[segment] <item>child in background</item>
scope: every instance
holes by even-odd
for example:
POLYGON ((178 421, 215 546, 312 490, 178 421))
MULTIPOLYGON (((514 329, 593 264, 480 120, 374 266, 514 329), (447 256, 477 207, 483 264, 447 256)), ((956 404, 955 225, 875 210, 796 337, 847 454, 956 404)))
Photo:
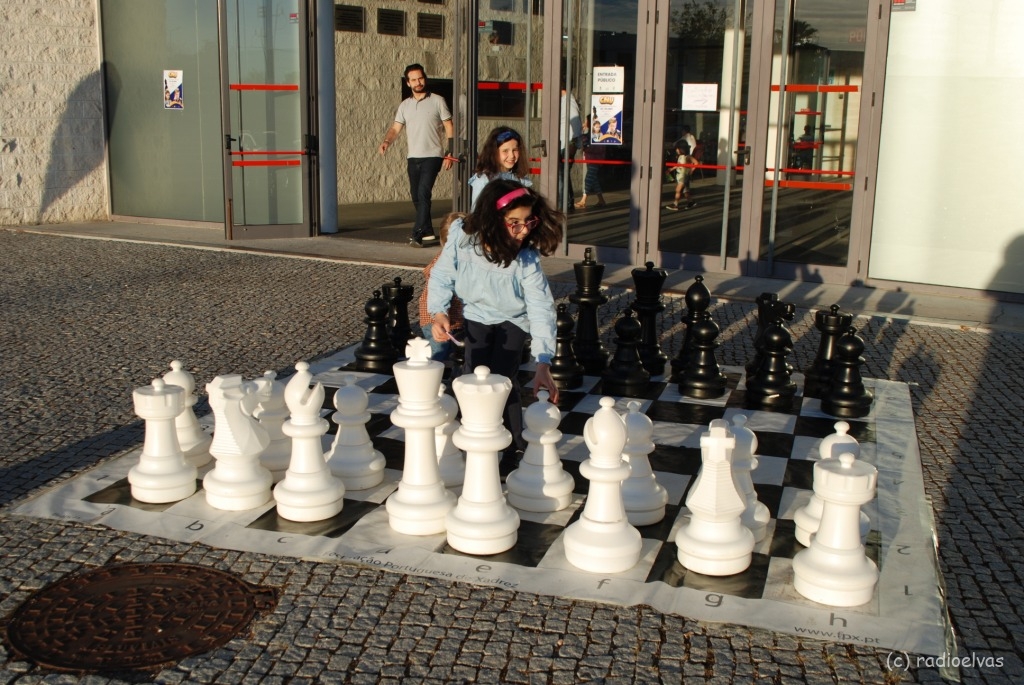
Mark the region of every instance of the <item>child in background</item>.
MULTIPOLYGON (((429 281, 431 272, 441 253, 440 252, 424 267, 423 272, 425 283, 419 298, 419 319, 422 331, 422 337, 429 341, 431 346, 431 360, 446 361, 451 354, 453 344, 450 338, 440 341, 435 340, 432 333, 432 320, 427 306, 429 281)), ((447 312, 453 336, 457 338, 463 327, 462 304, 458 297, 453 294, 450 306, 447 312)), ((439 240, 442 248, 446 244, 450 226, 454 220, 464 218, 466 213, 452 212, 445 216, 439 230, 439 240)))
POLYGON ((471 188, 471 201, 470 210, 474 208, 481 191, 489 182, 497 178, 517 181, 528 188, 533 186, 529 178, 529 170, 526 158, 522 154, 522 139, 518 132, 508 126, 499 126, 491 131, 484 143, 478 158, 474 176, 468 181, 471 188))
POLYGON ((532 338, 531 349, 537 361, 533 384, 534 393, 547 389, 551 402, 558 402, 558 390, 548 368, 554 351, 556 329, 554 300, 539 257, 554 254, 561 241, 563 217, 540 196, 516 181, 497 179, 484 186, 472 213, 463 219, 457 219, 450 225, 449 238, 431 272, 428 290, 428 308, 433 320, 433 339, 440 342, 448 339, 452 324, 447 313, 455 291, 462 298, 466 333, 465 368, 468 373, 481 364, 512 381, 512 389, 506 404, 503 422, 514 438, 499 464, 500 471, 504 476, 516 468, 524 448, 521 392, 517 377, 527 335, 532 338))

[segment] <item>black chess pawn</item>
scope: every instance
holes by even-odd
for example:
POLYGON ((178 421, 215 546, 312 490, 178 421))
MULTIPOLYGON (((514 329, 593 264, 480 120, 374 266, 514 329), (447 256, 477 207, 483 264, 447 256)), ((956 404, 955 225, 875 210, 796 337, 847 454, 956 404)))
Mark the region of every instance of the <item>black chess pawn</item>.
POLYGON ((828 388, 834 368, 835 349, 838 339, 851 327, 854 315, 840 312, 839 305, 834 304, 827 310, 820 310, 815 313, 815 328, 819 331, 820 339, 817 354, 811 365, 804 370, 804 396, 821 398, 828 388))
POLYGON ((683 396, 699 399, 711 399, 721 397, 726 389, 727 378, 720 368, 714 351, 718 346, 719 327, 707 313, 703 318, 694 324, 691 343, 693 348, 689 362, 683 371, 679 385, 679 391, 683 396))
POLYGON ((592 259, 592 248, 586 248, 583 261, 573 264, 577 285, 577 291, 569 296, 569 301, 577 306, 576 335, 572 346, 578 361, 588 374, 598 375, 607 367, 609 353, 601 343, 598 324, 597 308, 608 301, 607 296, 602 293, 600 288, 604 269, 604 265, 592 259))
POLYGON ((413 286, 403 285, 401 277, 395 277, 393 284, 385 284, 381 289, 382 295, 388 306, 387 325, 392 344, 400 355, 404 356, 407 343, 411 338, 415 337, 411 330, 410 320, 408 310, 408 304, 412 300, 414 291, 413 286))
POLYGON ((641 333, 640 323, 633 317, 631 309, 627 308, 615 324, 616 342, 616 350, 613 358, 602 375, 602 393, 608 395, 640 397, 650 384, 650 374, 642 365, 638 350, 641 333))
POLYGON ((872 393, 865 388, 860 369, 865 362, 862 354, 865 348, 864 342, 856 333, 856 329, 851 327, 838 340, 833 361, 834 367, 829 386, 821 401, 822 411, 840 418, 857 418, 865 416, 869 413, 873 398, 872 393))
POLYGON ((631 271, 635 287, 636 297, 631 306, 636 313, 641 326, 641 336, 638 349, 643 366, 653 376, 662 375, 669 357, 660 348, 657 326, 657 316, 666 309, 661 299, 662 289, 668 273, 663 269, 654 269, 654 262, 647 262, 644 269, 636 268, 631 271))
POLYGON ((391 373, 393 365, 398 361, 398 354, 393 345, 387 329, 388 305, 381 297, 381 293, 378 289, 363 307, 367 317, 363 318, 367 326, 362 342, 355 352, 355 368, 361 371, 380 373, 391 373))
POLYGON ((759 367, 762 359, 760 350, 762 345, 764 332, 768 325, 774 321, 774 309, 779 297, 776 293, 764 292, 755 299, 757 309, 756 324, 753 341, 755 354, 745 366, 746 371, 750 374, 754 373, 759 367))
POLYGON ((708 310, 711 302, 711 292, 704 283, 703 275, 697 275, 691 285, 687 290, 684 297, 687 307, 685 318, 686 329, 681 347, 676 357, 672 359, 670 379, 673 382, 679 382, 692 353, 692 329, 708 310))
POLYGON ((792 369, 787 360, 788 355, 792 352, 792 338, 780 320, 766 327, 763 338, 763 357, 760 367, 753 376, 748 376, 746 384, 746 399, 748 407, 785 410, 791 408, 797 387, 791 376, 792 369))
POLYGON ((563 303, 557 304, 555 352, 550 362, 550 372, 553 379, 559 389, 572 389, 580 387, 583 381, 584 369, 578 362, 573 351, 573 331, 575 323, 568 311, 568 306, 563 303))

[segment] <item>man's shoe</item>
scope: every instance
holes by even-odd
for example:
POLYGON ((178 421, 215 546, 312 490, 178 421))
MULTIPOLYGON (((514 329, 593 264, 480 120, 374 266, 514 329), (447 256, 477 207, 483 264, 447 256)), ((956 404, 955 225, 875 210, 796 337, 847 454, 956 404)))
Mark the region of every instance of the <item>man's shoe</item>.
POLYGON ((432 245, 438 242, 438 236, 431 234, 421 236, 420 241, 422 246, 432 245))
POLYGON ((417 248, 423 248, 424 246, 420 239, 416 238, 417 237, 413 237, 409 239, 409 246, 417 248))
POLYGON ((678 211, 679 207, 674 204, 670 204, 672 205, 667 205, 666 204, 665 209, 673 211, 678 211))

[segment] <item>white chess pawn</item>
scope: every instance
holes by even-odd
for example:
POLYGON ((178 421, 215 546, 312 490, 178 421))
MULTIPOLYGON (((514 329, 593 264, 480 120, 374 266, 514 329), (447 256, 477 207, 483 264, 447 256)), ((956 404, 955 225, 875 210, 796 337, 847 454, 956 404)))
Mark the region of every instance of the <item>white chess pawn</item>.
POLYGON ((642 540, 639 531, 629 524, 624 507, 621 488, 622 481, 629 477, 630 466, 621 458, 626 441, 626 426, 614 408, 615 398, 601 397, 599 410, 585 423, 584 439, 591 456, 579 466, 581 474, 591 482, 581 518, 567 527, 563 536, 566 558, 573 566, 592 573, 616 573, 626 571, 638 563, 642 549, 642 540))
POLYGON ((538 401, 529 406, 524 413, 525 428, 523 432, 527 445, 519 467, 506 477, 507 501, 519 510, 538 512, 552 512, 561 510, 570 505, 575 484, 571 475, 564 471, 557 447, 562 434, 557 428, 561 420, 561 413, 557 407, 549 402, 548 392, 543 390, 538 393, 538 401))
MULTIPOLYGON (((835 432, 823 438, 819 446, 819 458, 823 460, 837 457, 840 453, 850 453, 859 459, 860 455, 860 445, 854 437, 848 434, 851 425, 845 421, 838 421, 834 423, 835 432)), ((807 504, 795 512, 794 517, 796 539, 806 547, 810 545, 810 541, 813 535, 818 529, 822 513, 823 503, 820 497, 814 492, 807 504)), ((860 531, 862 543, 865 539, 870 529, 870 520, 863 510, 860 514, 860 531)))
POLYGON ((296 363, 296 372, 285 387, 284 398, 291 415, 282 428, 284 433, 291 438, 291 461, 284 477, 274 488, 273 495, 277 505, 277 514, 287 520, 308 522, 326 520, 342 511, 345 488, 341 480, 333 476, 324 458, 321 439, 329 427, 328 422, 320 416, 325 394, 322 384, 318 382, 311 388, 312 375, 306 361, 296 363))
POLYGON ((260 456, 262 465, 270 471, 275 482, 281 481, 291 461, 291 440, 283 430, 283 426, 289 415, 284 395, 285 391, 285 384, 277 379, 277 373, 268 369, 262 377, 254 380, 257 390, 257 403, 252 415, 266 431, 271 442, 260 456))
POLYGON ((812 601, 832 606, 856 606, 864 604, 871 599, 878 579, 878 570, 874 562, 865 555, 865 549, 860 539, 860 507, 874 498, 877 482, 877 471, 874 466, 857 460, 852 453, 844 453, 836 457, 822 460, 814 464, 814 490, 824 502, 819 529, 813 536, 809 547, 797 553, 793 559, 794 589, 812 601))
POLYGON ((243 381, 240 375, 217 376, 207 386, 209 401, 215 417, 214 437, 209 451, 215 462, 215 467, 204 476, 203 484, 208 504, 217 509, 233 511, 251 509, 262 505, 271 500, 272 474, 260 464, 259 457, 270 441, 266 432, 246 410, 246 406, 255 407, 255 384, 243 381))
POLYGON ((466 468, 462 491, 455 507, 448 514, 446 520, 447 540, 450 547, 468 554, 489 555, 505 551, 515 546, 520 520, 518 514, 508 504, 502 492, 497 453, 511 443, 512 436, 502 423, 504 407, 512 387, 511 381, 503 376, 491 373, 487 366, 477 366, 473 373, 454 379, 452 386, 462 412, 461 426, 453 437, 455 445, 466 452, 466 468))
POLYGON ((757 494, 753 484, 752 471, 757 468, 758 461, 755 455, 758 443, 755 433, 746 427, 747 415, 738 414, 733 417, 730 431, 737 442, 732 454, 733 473, 737 488, 745 503, 745 508, 741 516, 742 523, 753 533, 755 541, 759 542, 765 538, 771 515, 767 507, 757 499, 757 494))
POLYGON ((398 405, 391 414, 391 422, 405 431, 405 448, 403 474, 397 490, 385 502, 391 528, 400 533, 421 536, 443 533, 445 529, 445 517, 455 504, 455 495, 446 490, 440 477, 435 444, 435 428, 443 423, 446 417, 438 398, 438 390, 445 366, 440 362, 429 359, 431 349, 427 340, 416 337, 407 344, 406 352, 407 360, 394 364, 393 371, 399 390, 398 405))
POLYGON ((459 411, 459 407, 456 398, 445 393, 443 384, 439 389, 439 400, 441 408, 445 415, 445 422, 435 428, 435 445, 438 457, 439 472, 446 487, 454 487, 462 484, 465 477, 465 456, 454 443, 453 436, 460 426, 457 416, 459 411))
POLYGON ((367 392, 357 385, 355 375, 346 374, 341 385, 334 395, 334 404, 337 410, 332 417, 339 429, 326 456, 327 463, 332 473, 342 480, 348 490, 364 490, 380 484, 384 478, 385 458, 373 445, 365 427, 371 416, 367 410, 369 399, 367 392))
POLYGON ((721 576, 739 573, 749 567, 755 542, 753 534, 742 522, 741 515, 745 508, 745 502, 738 490, 732 472, 731 455, 736 443, 726 420, 716 419, 710 422, 709 431, 701 435, 702 464, 698 479, 685 500, 691 515, 690 521, 677 532, 675 540, 678 548, 677 558, 685 568, 706 575, 721 576))
POLYGON ((664 487, 659 484, 649 462, 649 455, 655 448, 652 438, 654 429, 653 423, 648 416, 640 411, 641 403, 634 400, 627 404, 627 413, 622 417, 626 427, 626 441, 622 456, 631 468, 630 476, 622 483, 622 492, 625 509, 629 523, 635 526, 650 525, 662 520, 665 516, 668 494, 664 487))
POLYGON ((150 386, 141 387, 132 392, 136 414, 145 420, 145 437, 143 450, 138 464, 131 468, 128 475, 132 497, 140 502, 155 503, 175 502, 191 496, 196 490, 197 468, 187 462, 177 440, 175 421, 185 407, 185 391, 181 386, 167 384, 161 379, 155 379, 150 386))
POLYGON ((195 380, 192 374, 184 370, 182 362, 175 360, 170 363, 171 371, 164 374, 163 379, 166 384, 173 385, 183 388, 185 393, 184 408, 175 420, 175 424, 178 442, 185 456, 187 462, 197 467, 203 466, 210 462, 209 448, 213 437, 204 432, 198 421, 193 408, 197 401, 195 394, 195 380))

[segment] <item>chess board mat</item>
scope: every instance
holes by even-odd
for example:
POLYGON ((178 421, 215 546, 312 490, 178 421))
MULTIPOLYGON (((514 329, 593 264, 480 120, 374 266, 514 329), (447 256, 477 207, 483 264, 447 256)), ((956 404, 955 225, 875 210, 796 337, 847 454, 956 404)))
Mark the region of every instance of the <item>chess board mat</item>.
MULTIPOLYGON (((326 388, 324 414, 330 422, 334 392, 349 373, 370 395, 368 433, 386 460, 384 483, 364 491, 347 490, 342 511, 331 519, 303 524, 278 517, 273 501, 247 511, 221 511, 208 505, 199 482, 195 496, 171 504, 147 504, 133 500, 126 476, 141 454, 142 445, 25 501, 15 512, 24 515, 71 520, 219 548, 359 564, 390 571, 540 594, 623 605, 648 605, 658 610, 702 621, 732 623, 805 637, 934 655, 943 654, 951 634, 937 564, 934 523, 923 482, 909 390, 905 383, 864 379, 875 398, 868 417, 848 420, 850 432, 861 444, 861 458, 879 469, 877 496, 863 508, 872 522, 865 549, 881 573, 870 603, 842 608, 813 603, 793 590, 792 557, 804 547, 794 538, 793 514, 809 500, 820 439, 834 432, 835 418, 821 412, 819 400, 798 393, 790 411, 747 410, 742 367, 721 367, 730 380, 725 396, 710 401, 681 397, 677 385, 656 376, 641 398, 616 398, 616 409, 624 413, 634 399, 653 422, 655 450, 648 456, 655 475, 670 497, 663 521, 639 528, 643 541, 641 559, 632 569, 616 574, 595 574, 576 569, 565 558, 562 533, 583 511, 589 484, 578 469, 589 453, 582 439, 582 427, 599 407, 601 378, 587 376, 579 389, 562 391, 559 455, 576 484, 570 507, 554 513, 518 512, 521 521, 516 545, 504 554, 469 556, 448 547, 445 534, 411 536, 392 531, 384 503, 401 481, 404 456, 403 430, 392 425, 389 414, 398 405, 397 386, 392 376, 353 371, 355 345, 333 355, 311 363, 310 370, 326 388), (712 418, 728 419, 741 412, 758 438, 757 466, 752 474, 758 498, 772 513, 766 536, 755 548, 751 567, 739 574, 715 578, 689 571, 678 562, 674 534, 689 519, 684 500, 702 462, 699 440, 712 418)), ((533 374, 528 364, 521 369, 521 381, 527 387, 533 374)), ((207 432, 214 430, 212 414, 199 418, 207 432)), ((325 451, 329 448, 336 426, 322 438, 325 451)), ((200 477, 214 466, 201 467, 200 477)))

